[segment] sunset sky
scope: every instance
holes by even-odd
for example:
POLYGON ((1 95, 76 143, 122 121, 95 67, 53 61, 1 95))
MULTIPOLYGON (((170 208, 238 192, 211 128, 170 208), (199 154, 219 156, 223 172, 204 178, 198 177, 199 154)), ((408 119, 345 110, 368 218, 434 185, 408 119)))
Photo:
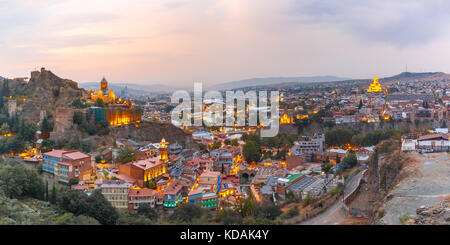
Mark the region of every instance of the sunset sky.
POLYGON ((30 71, 44 66, 59 76, 81 82, 97 82, 105 75, 110 82, 124 82, 144 84, 162 84, 186 87, 196 80, 208 85, 255 77, 331 75, 345 77, 362 78, 390 76, 404 71, 407 63, 409 71, 437 71, 450 72, 450 7, 448 1, 380 0, 299 1, 289 0, 92 0, 0 0, 0 76, 11 77, 29 76, 30 71))

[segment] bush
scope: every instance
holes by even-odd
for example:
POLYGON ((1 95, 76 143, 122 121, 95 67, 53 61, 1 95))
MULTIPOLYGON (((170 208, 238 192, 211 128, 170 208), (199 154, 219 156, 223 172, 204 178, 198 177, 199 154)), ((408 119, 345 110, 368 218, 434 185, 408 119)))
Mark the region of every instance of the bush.
POLYGON ((255 216, 263 219, 274 220, 279 216, 283 213, 282 212, 279 206, 277 206, 269 204, 263 204, 262 206, 258 206, 254 211, 253 215, 255 216))
POLYGON ((179 221, 189 223, 195 219, 201 218, 203 214, 203 210, 199 207, 195 205, 186 203, 182 203, 175 209, 173 213, 170 217, 170 219, 179 221))
POLYGON ((399 217, 399 221, 401 224, 405 224, 410 220, 413 218, 408 214, 403 214, 403 215, 399 217))
POLYGON ((134 150, 130 147, 127 147, 120 149, 117 156, 117 161, 118 161, 123 164, 124 163, 126 163, 137 160, 136 159, 136 155, 134 150))
POLYGON ((79 179, 77 177, 73 177, 75 178, 71 178, 69 181, 69 185, 71 185, 69 186, 76 185, 79 183, 79 179))
POLYGON ((223 224, 224 225, 241 225, 243 221, 242 217, 239 214, 239 213, 233 210, 229 209, 225 209, 216 214, 216 220, 223 224))
POLYGON ((151 220, 156 220, 158 217, 158 215, 156 211, 151 207, 147 204, 141 204, 138 209, 137 212, 139 215, 142 215, 151 220))
POLYGON ((312 193, 310 192, 308 192, 306 196, 303 200, 303 205, 306 206, 307 206, 315 202, 315 199, 312 193))
POLYGON ((281 217, 281 218, 286 219, 288 219, 296 216, 300 213, 299 212, 297 207, 292 207, 292 208, 288 210, 288 212, 282 214, 281 217))
POLYGON ((357 163, 358 163, 356 154, 354 152, 350 152, 347 156, 343 158, 342 163, 350 167, 353 167, 357 165, 357 163))
POLYGON ((334 197, 335 195, 339 195, 343 194, 343 188, 339 187, 337 187, 333 189, 329 192, 330 197, 334 197))

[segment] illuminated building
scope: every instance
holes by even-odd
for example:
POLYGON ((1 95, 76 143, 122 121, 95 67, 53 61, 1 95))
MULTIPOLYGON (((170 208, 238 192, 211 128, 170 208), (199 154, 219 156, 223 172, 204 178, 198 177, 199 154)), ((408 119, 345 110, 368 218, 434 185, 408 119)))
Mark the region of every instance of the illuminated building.
POLYGON ((139 111, 119 106, 111 106, 105 108, 105 116, 106 120, 111 124, 109 125, 116 126, 127 125, 131 123, 135 122, 139 123, 141 118, 139 111))
POLYGON ((128 163, 127 164, 123 164, 119 166, 119 173, 129 176, 137 181, 138 185, 142 187, 145 182, 154 180, 156 181, 164 176, 163 175, 167 172, 166 166, 167 160, 161 160, 160 157, 154 157, 145 159, 128 163))
POLYGON ((115 95, 112 90, 109 90, 108 88, 108 84, 107 80, 103 77, 100 84, 100 90, 97 92, 89 91, 90 93, 90 99, 94 101, 98 99, 101 99, 103 102, 108 103, 114 103, 116 100, 115 95))
POLYGON ((159 155, 159 159, 164 162, 167 162, 168 158, 168 147, 167 149, 168 142, 166 142, 164 138, 163 138, 161 142, 160 141, 159 155))
POLYGON ((164 207, 169 208, 176 207, 179 202, 182 202, 182 194, 183 186, 182 184, 178 182, 174 182, 174 183, 168 186, 164 191, 164 207))
POLYGON ((367 92, 372 93, 378 93, 383 92, 383 89, 381 85, 378 81, 378 78, 376 77, 374 77, 373 82, 369 87, 367 90, 367 92))
POLYGON ((141 119, 141 114, 139 110, 133 109, 133 104, 131 100, 123 100, 120 98, 116 98, 116 97, 112 90, 109 89, 107 80, 104 77, 100 83, 100 90, 96 92, 92 91, 89 91, 90 99, 89 97, 88 102, 92 103, 99 99, 100 99, 109 106, 103 107, 91 107, 89 110, 89 120, 95 113, 95 123, 104 120, 108 121, 110 125, 115 126, 127 125, 133 123, 139 123, 141 119))
POLYGON ((128 209, 131 210, 136 210, 138 209, 140 205, 144 204, 149 206, 153 208, 155 207, 156 199, 156 191, 152 189, 145 188, 141 189, 140 188, 136 189, 131 189, 129 193, 128 205, 128 209))
POLYGON ((188 203, 200 206, 200 207, 210 209, 216 209, 218 204, 218 198, 217 194, 220 190, 221 184, 220 172, 205 171, 198 178, 196 183, 189 193, 188 196, 188 203))
POLYGON ((288 116, 285 112, 282 117, 280 119, 280 124, 291 124, 295 123, 293 122, 293 118, 292 116, 288 116))

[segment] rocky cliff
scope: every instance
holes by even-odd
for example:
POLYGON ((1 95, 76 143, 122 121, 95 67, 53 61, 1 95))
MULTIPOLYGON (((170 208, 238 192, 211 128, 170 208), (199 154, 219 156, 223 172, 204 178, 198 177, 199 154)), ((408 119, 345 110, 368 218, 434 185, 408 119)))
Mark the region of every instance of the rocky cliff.
POLYGON ((15 80, 6 79, 0 82, 0 86, 4 87, 5 83, 9 90, 9 94, 18 104, 17 114, 18 113, 30 121, 37 122, 40 120, 41 111, 45 111, 53 115, 57 107, 66 107, 70 105, 74 99, 88 95, 86 90, 78 88, 77 83, 71 80, 61 78, 49 71, 43 68, 39 71, 33 71, 29 80, 21 79, 13 79, 15 80))
POLYGON ((414 224, 425 225, 450 225, 450 197, 434 206, 422 206, 418 208, 416 213, 417 215, 414 219, 414 224))
POLYGON ((171 124, 155 123, 150 123, 144 122, 137 127, 133 126, 129 126, 112 128, 111 134, 117 138, 128 138, 133 139, 136 141, 141 141, 160 142, 162 138, 171 143, 177 142, 185 148, 193 148, 198 149, 198 145, 194 142, 191 135, 186 133, 181 129, 176 127, 171 124))

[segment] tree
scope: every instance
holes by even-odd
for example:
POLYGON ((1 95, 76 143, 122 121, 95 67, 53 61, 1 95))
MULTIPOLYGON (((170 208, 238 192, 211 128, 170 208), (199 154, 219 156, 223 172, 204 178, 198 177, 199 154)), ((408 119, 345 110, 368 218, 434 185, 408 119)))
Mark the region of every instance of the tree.
POLYGON ((134 150, 130 147, 127 147, 123 148, 118 151, 117 159, 121 164, 126 163, 137 160, 136 159, 136 155, 134 150))
POLYGON ((108 121, 104 120, 102 120, 97 123, 96 124, 97 134, 100 135, 107 135, 109 133, 110 129, 109 130, 109 125, 108 121))
POLYGON ((199 207, 195 205, 187 203, 182 203, 175 209, 173 213, 170 217, 170 219, 177 220, 181 222, 185 222, 188 223, 192 221, 192 220, 196 218, 200 218, 203 214, 203 210, 199 207))
POLYGON ((76 185, 79 183, 79 179, 77 177, 73 177, 75 178, 71 178, 69 181, 69 185, 71 185, 69 186, 76 185))
POLYGON ((272 204, 266 204, 264 203, 263 205, 256 207, 256 208, 253 215, 260 218, 265 219, 273 220, 277 218, 282 212, 279 206, 276 206, 272 204))
POLYGON ((47 116, 42 120, 42 122, 41 129, 42 133, 49 133, 53 130, 53 126, 49 120, 47 116))
POLYGON ((16 162, 5 164, 0 166, 0 190, 4 190, 3 191, 5 195, 11 198, 15 198, 23 196, 27 196, 37 198, 42 200, 44 199, 45 191, 44 185, 42 181, 37 174, 35 170, 28 169, 16 162))
POLYGON ((83 215, 75 216, 71 213, 65 213, 57 219, 56 224, 59 225, 100 225, 100 223, 96 220, 94 218, 83 215))
POLYGON ((224 225, 241 225, 243 221, 242 217, 239 214, 239 213, 234 210, 230 209, 224 209, 216 214, 216 220, 223 224, 224 225))
POLYGON ((100 155, 96 155, 95 157, 95 161, 96 163, 100 163, 102 160, 102 156, 100 155))
POLYGON ((231 146, 239 146, 239 141, 237 139, 233 139, 232 141, 231 139, 231 146))
POLYGON ((44 201, 49 201, 49 195, 48 182, 49 181, 45 180, 45 194, 44 201))
POLYGON ((306 196, 303 200, 303 205, 306 206, 307 206, 315 202, 315 199, 312 193, 310 192, 308 192, 306 196))
POLYGON ((156 220, 158 217, 158 215, 156 211, 147 204, 141 204, 137 210, 137 213, 146 217, 151 220, 156 220))
POLYGON ((243 155, 246 161, 250 163, 251 162, 257 162, 260 160, 261 156, 261 150, 260 146, 255 143, 257 142, 252 141, 248 140, 250 141, 247 141, 243 148, 243 155))
POLYGON ((3 123, 0 128, 0 134, 4 135, 10 133, 10 128, 9 124, 5 123, 3 123))
POLYGON ((83 192, 78 190, 73 190, 72 189, 62 192, 60 197, 58 200, 58 206, 63 209, 76 215, 85 214, 87 214, 89 210, 88 203, 88 198, 87 194, 83 192))
POLYGON ((321 166, 323 172, 327 175, 331 172, 333 165, 331 163, 327 162, 325 164, 324 162, 321 166))
POLYGON ((85 119, 84 114, 80 111, 75 111, 73 115, 73 123, 79 125, 81 125, 85 119))
POLYGON ((60 91, 60 89, 58 88, 54 88, 53 87, 52 92, 55 97, 59 97, 60 91))
POLYGON ((44 139, 41 144, 41 147, 39 149, 43 152, 47 152, 53 149, 55 145, 55 141, 50 139, 44 139))
POLYGON ((354 152, 350 152, 347 156, 343 158, 342 163, 348 165, 349 167, 353 167, 357 165, 358 161, 357 163, 357 157, 355 153, 354 152))
POLYGON ((236 204, 235 207, 235 211, 237 211, 243 217, 251 215, 256 207, 256 205, 252 198, 250 197, 245 199, 239 199, 236 204))
POLYGON ((87 199, 87 215, 94 218, 104 225, 114 225, 118 221, 119 215, 116 209, 112 206, 110 202, 108 202, 102 194, 100 190, 95 190, 87 199))
POLYGON ((83 152, 87 152, 88 153, 92 151, 94 146, 92 139, 87 139, 82 141, 81 141, 79 149, 83 152))
POLYGON ((155 180, 153 179, 145 182, 145 186, 150 189, 156 189, 157 186, 155 180))
POLYGON ((86 100, 78 98, 76 99, 72 102, 71 106, 75 108, 85 108, 89 105, 86 104, 86 100))
POLYGON ((134 215, 129 212, 130 211, 124 210, 122 210, 118 212, 119 216, 117 223, 119 225, 151 225, 152 223, 152 221, 143 215, 134 215))
POLYGON ((330 130, 326 132, 325 137, 325 142, 327 146, 342 146, 347 143, 351 142, 353 135, 351 131, 344 129, 333 129, 335 130, 330 130))
POLYGON ((51 195, 49 199, 50 203, 55 204, 56 204, 57 200, 57 190, 55 185, 54 184, 51 191, 51 195))

